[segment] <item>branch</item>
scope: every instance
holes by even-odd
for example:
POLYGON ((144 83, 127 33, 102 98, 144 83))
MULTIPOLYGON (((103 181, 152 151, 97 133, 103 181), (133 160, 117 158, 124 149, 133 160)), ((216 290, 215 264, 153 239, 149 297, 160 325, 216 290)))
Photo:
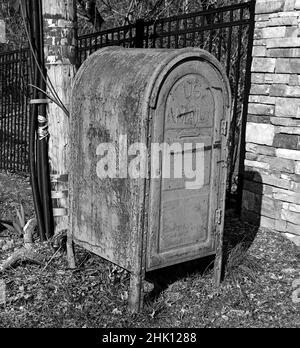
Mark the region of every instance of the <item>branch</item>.
POLYGON ((33 219, 28 222, 24 228, 24 247, 18 250, 11 255, 0 267, 0 272, 3 272, 17 264, 19 262, 28 262, 37 264, 42 265, 43 263, 42 257, 34 250, 33 243, 33 237, 34 231, 37 225, 36 219, 33 219))
POLYGON ((100 30, 102 26, 105 21, 98 10, 96 2, 96 0, 77 0, 78 2, 77 11, 78 9, 78 16, 92 23, 96 30, 100 30))

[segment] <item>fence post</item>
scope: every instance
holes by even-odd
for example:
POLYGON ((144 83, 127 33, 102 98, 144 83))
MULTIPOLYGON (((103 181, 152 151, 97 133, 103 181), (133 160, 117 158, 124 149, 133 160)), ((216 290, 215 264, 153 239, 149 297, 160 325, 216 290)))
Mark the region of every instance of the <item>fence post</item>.
POLYGON ((135 48, 144 48, 144 36, 145 23, 143 19, 138 19, 136 22, 136 29, 135 44, 135 48))

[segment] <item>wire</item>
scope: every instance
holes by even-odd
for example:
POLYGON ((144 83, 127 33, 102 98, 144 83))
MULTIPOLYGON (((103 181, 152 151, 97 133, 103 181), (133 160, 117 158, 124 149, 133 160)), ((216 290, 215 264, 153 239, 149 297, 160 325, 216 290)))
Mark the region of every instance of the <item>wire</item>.
MULTIPOLYGON (((54 98, 45 91, 38 87, 34 85, 30 84, 29 85, 29 86, 37 90, 42 93, 49 99, 58 106, 61 107, 54 98)), ((68 110, 67 109, 64 111, 69 118, 70 116, 70 114, 68 110)))

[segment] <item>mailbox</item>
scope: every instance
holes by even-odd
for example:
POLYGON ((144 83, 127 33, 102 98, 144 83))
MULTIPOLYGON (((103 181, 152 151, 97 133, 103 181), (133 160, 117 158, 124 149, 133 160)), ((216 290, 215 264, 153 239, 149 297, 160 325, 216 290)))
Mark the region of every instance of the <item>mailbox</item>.
POLYGON ((231 104, 230 86, 224 70, 218 61, 206 51, 191 48, 179 50, 163 49, 128 49, 117 47, 109 47, 101 50, 90 56, 79 70, 73 87, 71 125, 70 212, 72 239, 75 243, 130 272, 131 276, 130 304, 133 311, 141 310, 143 281, 147 272, 216 254, 216 277, 220 277, 222 240, 224 224, 224 212, 227 175, 228 143, 228 127, 230 122, 231 104))

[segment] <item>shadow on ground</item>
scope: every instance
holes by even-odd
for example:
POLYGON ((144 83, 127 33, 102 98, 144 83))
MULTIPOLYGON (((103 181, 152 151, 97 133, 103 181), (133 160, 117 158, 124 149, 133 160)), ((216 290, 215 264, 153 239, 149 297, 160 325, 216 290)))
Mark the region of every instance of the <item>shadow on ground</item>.
MULTIPOLYGON (((236 212, 241 209, 237 209, 237 203, 234 197, 227 204, 224 235, 223 258, 223 279, 224 279, 228 262, 232 253, 238 249, 239 254, 247 253, 248 249, 252 246, 258 233, 260 224, 263 188, 261 176, 256 172, 246 172, 244 178, 247 183, 247 192, 247 196, 243 203, 242 215, 238 216, 236 212)), ((146 301, 150 302, 156 299, 172 284, 179 280, 181 280, 196 274, 202 276, 213 270, 215 257, 212 256, 204 258, 166 268, 148 273, 146 276, 146 280, 154 284, 154 288, 150 294, 146 295, 146 301)), ((244 259, 241 254, 240 260, 244 259)))

